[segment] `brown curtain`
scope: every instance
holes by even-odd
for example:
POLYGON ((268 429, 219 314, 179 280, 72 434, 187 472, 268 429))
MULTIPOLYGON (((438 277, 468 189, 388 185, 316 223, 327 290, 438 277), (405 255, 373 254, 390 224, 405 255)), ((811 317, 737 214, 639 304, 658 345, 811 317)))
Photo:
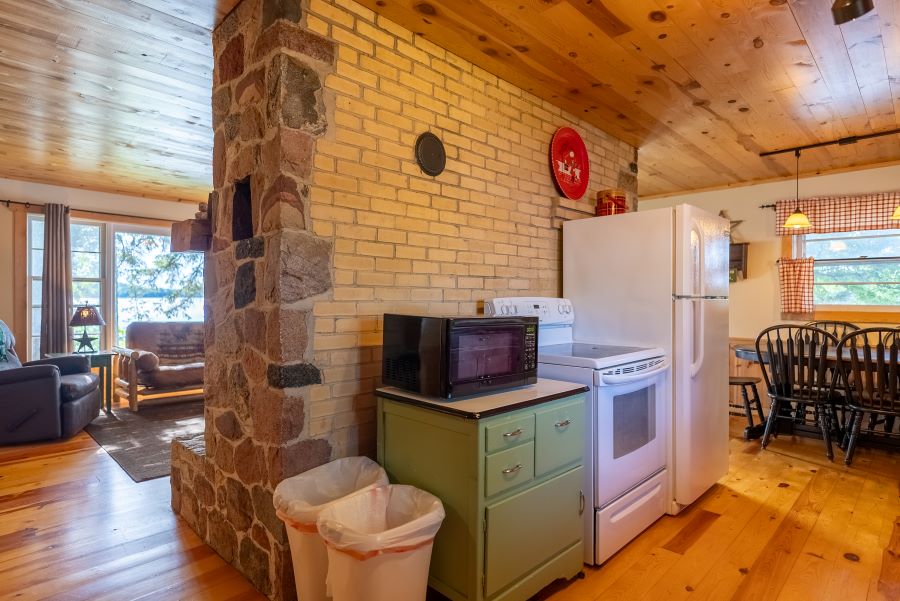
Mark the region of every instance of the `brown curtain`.
POLYGON ((68 324, 71 316, 72 298, 72 274, 71 259, 70 220, 68 207, 60 204, 47 204, 44 208, 44 252, 42 289, 40 353, 42 357, 49 353, 71 352, 71 347, 68 324))
POLYGON ((799 320, 813 319, 814 307, 813 293, 814 277, 814 258, 788 259, 782 258, 778 263, 780 287, 782 319, 799 320))
POLYGON ((829 233, 865 230, 875 230, 900 228, 900 220, 891 220, 894 210, 900 203, 900 192, 888 192, 853 196, 820 197, 797 200, 781 200, 776 203, 776 236, 789 236, 813 233, 829 233), (783 227, 788 216, 798 207, 806 214, 812 224, 812 228, 796 229, 783 227))

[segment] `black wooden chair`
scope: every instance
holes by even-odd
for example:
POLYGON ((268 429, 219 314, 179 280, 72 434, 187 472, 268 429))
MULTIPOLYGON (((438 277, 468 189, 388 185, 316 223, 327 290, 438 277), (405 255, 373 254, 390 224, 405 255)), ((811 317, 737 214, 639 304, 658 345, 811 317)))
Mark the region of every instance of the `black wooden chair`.
MULTIPOLYGON (((848 334, 859 330, 860 327, 850 322, 833 320, 816 320, 806 323, 805 325, 818 328, 826 331, 834 335, 839 341, 848 334)), ((799 419, 806 419, 806 406, 798 405, 798 412, 794 415, 799 419)), ((842 398, 840 404, 841 417, 845 420, 846 416, 845 410, 846 404, 842 398)), ((843 387, 837 386, 835 390, 838 396, 843 396, 843 387)), ((841 448, 845 448, 845 444, 841 443, 841 448)), ((834 376, 837 374, 830 374, 834 376)))
POLYGON ((892 432, 894 423, 900 416, 900 371, 898 330, 891 328, 867 328, 849 334, 841 340, 837 348, 838 365, 842 375, 847 402, 850 409, 850 417, 847 427, 847 438, 844 464, 851 465, 865 416, 869 415, 868 435, 889 437, 897 435, 892 432), (885 423, 884 431, 876 432, 874 427, 878 419, 885 423))
POLYGON ((744 431, 744 439, 748 440, 761 437, 760 429, 764 427, 766 421, 762 407, 756 384, 760 382, 761 378, 756 377, 738 376, 729 376, 729 386, 739 387, 742 396, 744 412, 748 424, 744 431), (759 416, 760 425, 754 425, 753 414, 754 408, 759 416), (751 393, 748 396, 748 387, 751 393))
POLYGON ((829 332, 809 326, 778 325, 762 330, 756 341, 756 347, 767 391, 771 401, 768 419, 761 443, 763 449, 767 446, 777 419, 797 419, 790 411, 790 405, 794 403, 803 407, 813 405, 815 419, 822 432, 827 457, 833 460, 832 428, 838 420, 834 406, 834 377, 837 370, 829 369, 828 354, 834 352, 839 340, 829 332), (764 355, 768 356, 768 361, 764 361, 764 355))
POLYGON ((814 327, 823 330, 832 334, 839 340, 843 338, 848 334, 859 330, 860 327, 850 322, 829 320, 817 320, 806 323, 805 326, 814 327))

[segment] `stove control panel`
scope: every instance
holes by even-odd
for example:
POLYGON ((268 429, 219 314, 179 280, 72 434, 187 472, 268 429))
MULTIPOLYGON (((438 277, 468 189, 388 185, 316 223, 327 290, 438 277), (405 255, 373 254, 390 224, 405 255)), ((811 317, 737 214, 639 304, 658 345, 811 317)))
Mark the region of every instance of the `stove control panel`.
POLYGON ((485 300, 485 315, 493 317, 516 316, 531 316, 538 317, 541 325, 556 324, 572 324, 574 320, 574 311, 571 301, 565 298, 545 297, 502 297, 485 300))

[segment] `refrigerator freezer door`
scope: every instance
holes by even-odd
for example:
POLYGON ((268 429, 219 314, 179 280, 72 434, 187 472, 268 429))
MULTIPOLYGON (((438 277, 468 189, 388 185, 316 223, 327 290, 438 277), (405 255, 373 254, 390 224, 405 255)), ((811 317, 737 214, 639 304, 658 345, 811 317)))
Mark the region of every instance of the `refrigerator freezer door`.
POLYGON ((678 205, 675 210, 675 294, 689 296, 707 296, 724 297, 728 296, 729 231, 730 225, 728 221, 691 205, 678 205))
MULTIPOLYGON (((675 336, 676 342, 674 376, 675 381, 673 412, 673 467, 672 471, 674 500, 677 505, 684 506, 693 502, 728 471, 728 299, 697 299, 675 300, 675 336)), ((680 508, 676 506, 669 511, 676 514, 680 508)))
POLYGON ((672 304, 674 211, 669 208, 576 220, 563 223, 563 295, 572 301, 575 311, 574 338, 578 340, 663 348, 669 355, 672 351, 672 304))

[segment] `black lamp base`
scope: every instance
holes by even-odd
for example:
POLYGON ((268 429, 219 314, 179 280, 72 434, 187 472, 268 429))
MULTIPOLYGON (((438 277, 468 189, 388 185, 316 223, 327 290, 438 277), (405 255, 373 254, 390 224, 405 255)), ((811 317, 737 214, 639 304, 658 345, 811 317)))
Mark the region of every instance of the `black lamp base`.
POLYGON ((92 344, 93 341, 97 340, 97 338, 91 337, 87 334, 86 329, 84 329, 80 338, 76 338, 75 341, 79 344, 78 349, 75 353, 91 353, 96 352, 92 344))

